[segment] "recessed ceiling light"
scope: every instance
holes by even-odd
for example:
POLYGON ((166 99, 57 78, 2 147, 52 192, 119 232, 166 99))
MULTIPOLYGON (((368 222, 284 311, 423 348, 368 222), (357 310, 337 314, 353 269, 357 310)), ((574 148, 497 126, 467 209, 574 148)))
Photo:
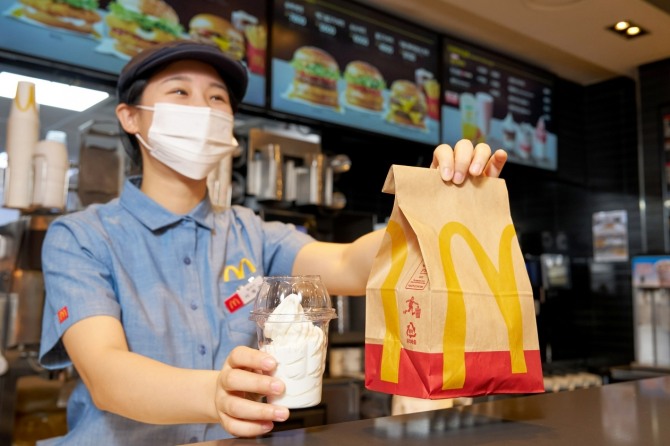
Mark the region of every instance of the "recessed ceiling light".
POLYGON ((648 33, 645 29, 629 20, 622 20, 606 28, 628 39, 634 38, 648 33))
POLYGON ((638 35, 640 32, 641 31, 639 27, 635 26, 632 26, 628 28, 627 27, 626 32, 627 34, 632 36, 634 35, 638 35))
POLYGON ((34 78, 4 71, 0 73, 0 97, 5 97, 11 99, 15 98, 17 85, 18 81, 25 81, 35 83, 35 88, 36 102, 39 104, 80 112, 85 110, 109 97, 108 93, 101 91, 34 78))
POLYGON ((627 21, 619 21, 621 22, 617 22, 614 26, 617 31, 622 31, 627 29, 631 26, 630 25, 627 21))

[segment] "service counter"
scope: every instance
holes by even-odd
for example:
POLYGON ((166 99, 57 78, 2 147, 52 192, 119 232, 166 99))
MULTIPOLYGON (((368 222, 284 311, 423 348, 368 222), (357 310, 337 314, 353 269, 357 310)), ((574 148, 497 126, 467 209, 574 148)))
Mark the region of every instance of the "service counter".
POLYGON ((567 446, 632 445, 670 445, 670 377, 657 377, 578 390, 507 398, 448 409, 411 414, 339 423, 309 428, 275 432, 263 437, 251 439, 233 439, 196 443, 200 446, 287 445, 349 446, 358 445, 370 446, 413 445, 527 445, 531 446, 554 445, 567 446))

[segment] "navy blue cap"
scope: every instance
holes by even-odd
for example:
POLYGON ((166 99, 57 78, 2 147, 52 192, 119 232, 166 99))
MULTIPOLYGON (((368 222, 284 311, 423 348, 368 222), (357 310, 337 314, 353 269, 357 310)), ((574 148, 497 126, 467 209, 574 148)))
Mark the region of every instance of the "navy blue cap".
POLYGON ((181 60, 197 60, 211 65, 218 73, 228 88, 233 112, 235 112, 246 91, 248 80, 247 70, 241 63, 230 58, 215 46, 188 40, 177 40, 153 46, 140 52, 127 63, 120 73, 117 84, 117 92, 120 102, 128 102, 127 96, 130 87, 136 80, 149 78, 155 73, 169 64, 181 60))

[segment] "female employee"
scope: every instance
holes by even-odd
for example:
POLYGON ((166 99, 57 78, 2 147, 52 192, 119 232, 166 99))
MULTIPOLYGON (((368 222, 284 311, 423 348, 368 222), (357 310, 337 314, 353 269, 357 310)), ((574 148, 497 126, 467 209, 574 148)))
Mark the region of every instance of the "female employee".
MULTIPOLYGON (((43 269, 47 294, 40 357, 42 364, 51 369, 73 365, 82 379, 68 401, 68 435, 41 444, 89 445, 98 442, 107 445, 178 444, 235 436, 255 436, 272 430, 273 422, 287 420, 288 410, 246 396, 280 394, 284 383, 267 375, 277 366, 272 356, 254 349, 255 325, 248 321, 249 301, 242 308, 225 305, 250 276, 319 274, 331 294, 364 295, 370 266, 384 235, 380 230, 348 244, 319 243, 290 225, 262 221, 249 209, 237 207, 221 212, 213 209, 207 195, 206 176, 233 149, 232 116, 246 91, 246 70, 211 46, 182 41, 144 50, 126 65, 119 77, 117 116, 125 133, 124 145, 131 159, 142 163, 142 176, 128 179, 119 199, 59 218, 51 224, 43 245, 43 269)), ((492 155, 489 146, 461 141, 453 149, 444 144, 435 150, 432 167, 440 167, 444 181, 462 182, 468 174, 498 176, 507 158, 502 150, 492 155)))

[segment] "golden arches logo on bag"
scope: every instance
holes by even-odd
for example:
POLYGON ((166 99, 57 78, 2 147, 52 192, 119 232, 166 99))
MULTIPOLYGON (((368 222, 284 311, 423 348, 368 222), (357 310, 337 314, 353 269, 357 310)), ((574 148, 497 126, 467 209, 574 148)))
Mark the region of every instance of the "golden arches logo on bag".
MULTIPOLYGON (((465 359, 466 327, 467 321, 463 292, 456 270, 452 253, 451 242, 454 237, 461 237, 470 249, 495 299, 506 326, 510 350, 512 374, 526 373, 527 369, 523 346, 523 330, 521 305, 515 275, 512 254, 512 244, 516 234, 512 224, 505 226, 500 237, 499 246, 498 267, 495 266, 474 234, 464 224, 457 222, 449 222, 442 227, 439 234, 439 248, 443 272, 448 289, 446 314, 443 335, 443 371, 442 390, 459 389, 464 386, 466 374, 465 359)), ((391 240, 391 267, 381 288, 381 294, 386 324, 386 332, 383 344, 381 363, 381 380, 397 384, 401 349, 400 322, 397 301, 396 287, 407 258, 407 240, 401 226, 391 219, 386 231, 391 240)))

